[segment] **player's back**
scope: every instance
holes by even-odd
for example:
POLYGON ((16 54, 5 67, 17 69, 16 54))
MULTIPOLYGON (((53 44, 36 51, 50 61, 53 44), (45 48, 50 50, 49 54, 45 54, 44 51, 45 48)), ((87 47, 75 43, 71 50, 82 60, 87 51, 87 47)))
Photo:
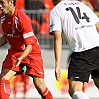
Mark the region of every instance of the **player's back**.
POLYGON ((66 36, 67 39, 68 37, 68 40, 73 50, 77 51, 81 51, 86 50, 92 48, 96 46, 99 46, 99 35, 96 29, 95 25, 99 20, 98 18, 89 7, 82 3, 78 1, 68 1, 64 0, 62 1, 57 5, 54 8, 51 12, 50 14, 56 23, 51 22, 55 25, 55 24, 60 25, 62 25, 58 27, 59 26, 57 26, 61 32, 62 32, 61 28, 61 26, 63 30, 66 36), (59 22, 55 21, 57 20, 57 18, 59 18, 58 20, 59 22), (56 16, 56 19, 55 17, 56 16), (60 21, 60 24, 59 23, 60 21), (92 42, 94 43, 91 43, 92 42))

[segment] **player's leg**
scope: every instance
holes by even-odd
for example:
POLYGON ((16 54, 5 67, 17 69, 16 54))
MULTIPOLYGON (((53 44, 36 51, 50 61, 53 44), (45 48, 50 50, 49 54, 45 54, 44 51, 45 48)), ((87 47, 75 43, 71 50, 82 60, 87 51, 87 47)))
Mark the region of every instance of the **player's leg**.
POLYGON ((39 57, 36 58, 35 56, 32 60, 32 57, 30 61, 29 62, 27 58, 26 62, 25 60, 27 69, 25 73, 26 74, 32 77, 33 79, 34 84, 39 94, 41 95, 42 99, 53 99, 51 92, 49 91, 45 84, 44 79, 44 72, 43 61, 41 57, 37 58, 39 57))
MULTIPOLYGON (((96 70, 92 71, 91 76, 92 74, 92 78, 96 87, 99 89, 99 70, 96 70)), ((99 66, 98 64, 97 66, 99 66)))
POLYGON ((95 85, 99 90, 99 78, 94 78, 93 80, 94 80, 95 85))
MULTIPOLYGON (((36 66, 30 67, 27 66, 26 74, 31 76, 33 79, 34 84, 38 92, 41 95, 42 99, 53 99, 53 97, 50 91, 48 89, 46 86, 44 81, 44 72, 43 72, 43 69, 40 70, 40 71, 38 69, 36 69, 37 68, 36 66), (41 71, 41 73, 39 73, 41 71), (35 67, 36 67, 36 68, 35 67), (35 68, 35 69, 34 68, 35 68)), ((40 69, 40 68, 39 69, 40 69)))
POLYGON ((36 88, 39 94, 41 95, 42 99, 53 99, 53 97, 51 93, 48 89, 45 84, 44 79, 36 76, 33 76, 33 81, 36 88))
POLYGON ((70 96, 74 99, 90 99, 82 90, 83 86, 83 82, 79 81, 74 81, 73 79, 69 79, 69 92, 70 96))
POLYGON ((84 82, 88 82, 89 81, 89 77, 91 73, 95 68, 95 66, 91 64, 95 64, 96 54, 97 56, 97 49, 93 49, 91 50, 78 53, 72 53, 70 62, 68 70, 69 87, 69 93, 72 98, 74 99, 78 98, 76 99, 91 99, 83 92, 82 88, 83 90, 83 86, 84 82))
MULTIPOLYGON (((10 95, 10 90, 11 92, 10 85, 10 80, 16 73, 17 72, 21 73, 24 71, 21 70, 22 66, 19 66, 15 68, 14 66, 16 62, 16 57, 14 56, 17 56, 18 52, 15 54, 15 51, 13 51, 9 50, 7 55, 4 61, 3 62, 2 68, 0 76, 0 92, 1 90, 0 95, 0 99, 9 99, 10 95)), ((20 52, 19 54, 21 54, 20 52)))
POLYGON ((98 49, 97 53, 98 51, 97 56, 97 61, 95 61, 96 63, 96 69, 92 71, 91 75, 95 85, 98 89, 99 91, 99 47, 98 49))
POLYGON ((17 73, 13 71, 8 69, 3 69, 0 75, 0 99, 9 99, 11 93, 10 84, 10 80, 12 77, 13 76, 17 73))

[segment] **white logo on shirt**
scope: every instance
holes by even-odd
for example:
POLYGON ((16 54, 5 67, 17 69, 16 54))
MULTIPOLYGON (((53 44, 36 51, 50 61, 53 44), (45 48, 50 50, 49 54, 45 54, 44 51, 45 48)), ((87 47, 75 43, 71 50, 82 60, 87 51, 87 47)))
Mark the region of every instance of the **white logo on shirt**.
POLYGON ((23 37, 26 38, 33 36, 34 36, 33 32, 29 32, 25 34, 24 33, 23 37))
POLYGON ((78 79, 80 77, 73 77, 78 79))
POLYGON ((38 72, 41 74, 43 74, 43 72, 38 72))
POLYGON ((11 24, 11 22, 8 22, 8 24, 11 24))

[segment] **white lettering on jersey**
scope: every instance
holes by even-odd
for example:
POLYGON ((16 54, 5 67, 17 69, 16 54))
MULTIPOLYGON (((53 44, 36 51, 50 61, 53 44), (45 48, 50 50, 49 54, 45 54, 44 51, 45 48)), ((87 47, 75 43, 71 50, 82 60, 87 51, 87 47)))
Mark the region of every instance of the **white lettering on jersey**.
POLYGON ((20 32, 23 30, 21 29, 19 29, 18 26, 18 21, 22 22, 21 21, 21 19, 20 21, 16 15, 15 17, 15 21, 14 19, 16 29, 20 32))
POLYGON ((34 36, 33 32, 29 32, 25 34, 24 33, 23 37, 26 38, 33 36, 34 36))
POLYGON ((19 18, 15 17, 15 23, 17 29, 18 27, 18 19, 19 18))

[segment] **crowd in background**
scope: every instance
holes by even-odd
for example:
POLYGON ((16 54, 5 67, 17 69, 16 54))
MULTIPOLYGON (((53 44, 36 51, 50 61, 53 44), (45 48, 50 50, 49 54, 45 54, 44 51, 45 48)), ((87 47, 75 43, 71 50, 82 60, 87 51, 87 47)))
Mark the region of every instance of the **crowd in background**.
MULTIPOLYGON (((18 8, 22 9, 22 10, 25 9, 25 10, 39 10, 39 9, 47 9, 47 10, 51 10, 55 6, 53 5, 52 0, 16 0, 17 2, 16 2, 16 5, 18 8)), ((77 0, 82 2, 89 6, 99 16, 99 0, 77 0)), ((71 0, 70 0, 71 1, 71 0)), ((73 0, 72 0, 73 1, 73 0)))
POLYGON ((20 9, 33 10, 42 9, 47 8, 45 9, 51 10, 54 6, 52 2, 52 0, 16 0, 16 7, 20 8, 20 9), (43 6, 42 7, 42 5, 43 5, 43 6), (41 8, 40 9, 40 7, 41 7, 41 8))

